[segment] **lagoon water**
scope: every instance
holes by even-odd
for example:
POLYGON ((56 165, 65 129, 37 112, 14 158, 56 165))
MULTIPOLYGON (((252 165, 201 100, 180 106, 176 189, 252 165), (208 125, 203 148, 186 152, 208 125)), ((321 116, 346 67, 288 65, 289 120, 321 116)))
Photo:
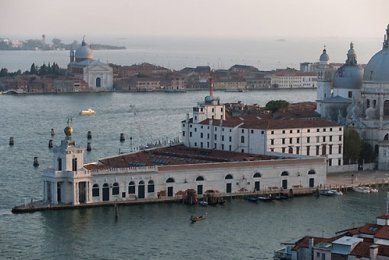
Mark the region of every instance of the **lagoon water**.
MULTIPOLYGON (((350 193, 338 197, 320 198, 307 197, 278 202, 256 204, 241 200, 228 201, 224 207, 200 207, 177 204, 119 206, 119 220, 115 221, 113 207, 45 212, 29 214, 13 215, 10 211, 13 206, 34 199, 42 199, 41 171, 51 165, 52 156, 48 146, 51 128, 55 129, 54 143, 58 144, 64 136, 63 131, 68 117, 72 117, 75 142, 86 148, 88 130, 92 131, 92 151, 86 154, 86 162, 127 150, 131 147, 130 138, 133 146, 161 140, 173 139, 180 134, 180 123, 196 102, 202 100, 206 92, 168 93, 113 93, 60 95, 0 96, 0 259, 207 259, 271 259, 273 250, 278 248, 280 242, 293 241, 307 234, 319 236, 331 236, 336 231, 374 221, 376 216, 385 211, 385 191, 370 195, 350 193), (203 214, 208 212, 208 219, 191 225, 188 217, 194 214, 203 214), (92 107, 97 113, 93 116, 79 116, 78 111, 92 107), (36 169, 32 165, 34 155, 39 157, 40 166, 36 169), (16 144, 12 147, 7 146, 10 135, 14 137, 16 144), (119 135, 124 132, 127 142, 119 143, 119 135)), ((315 100, 316 90, 279 90, 241 93, 216 92, 223 102, 241 102, 263 104, 272 99, 284 99, 291 102, 315 100)))

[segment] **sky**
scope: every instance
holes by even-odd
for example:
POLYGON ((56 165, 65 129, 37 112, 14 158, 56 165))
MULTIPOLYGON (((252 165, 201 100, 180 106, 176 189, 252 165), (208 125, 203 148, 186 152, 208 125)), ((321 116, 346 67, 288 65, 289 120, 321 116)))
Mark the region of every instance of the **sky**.
POLYGON ((103 36, 112 35, 121 36, 167 36, 190 37, 241 38, 251 38, 274 37, 280 38, 299 37, 382 37, 389 22, 389 0, 212 0, 60 0, 0 0, 0 37, 8 37, 12 35, 53 35, 57 37, 64 36, 86 35, 103 36))

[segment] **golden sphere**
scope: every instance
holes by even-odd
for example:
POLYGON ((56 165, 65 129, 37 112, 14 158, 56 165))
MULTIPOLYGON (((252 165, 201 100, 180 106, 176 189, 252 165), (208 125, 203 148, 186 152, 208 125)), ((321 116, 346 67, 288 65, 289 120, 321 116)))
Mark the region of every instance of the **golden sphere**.
POLYGON ((66 126, 68 127, 65 127, 64 131, 65 135, 69 137, 70 136, 72 135, 73 131, 73 130, 70 126, 66 126))

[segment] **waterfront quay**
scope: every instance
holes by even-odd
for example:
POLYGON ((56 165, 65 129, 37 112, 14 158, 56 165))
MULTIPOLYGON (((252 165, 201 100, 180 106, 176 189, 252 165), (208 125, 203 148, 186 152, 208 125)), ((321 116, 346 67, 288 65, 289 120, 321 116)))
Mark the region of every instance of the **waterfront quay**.
MULTIPOLYGON (((165 196, 157 198, 139 198, 135 197, 131 200, 119 201, 107 201, 76 205, 64 204, 50 205, 52 204, 41 201, 28 201, 21 205, 15 206, 12 210, 13 213, 30 213, 38 211, 54 210, 73 209, 100 207, 123 205, 155 204, 156 203, 183 203, 183 196, 168 197, 165 196)), ((385 171, 359 171, 355 172, 347 172, 329 173, 327 176, 327 181, 324 187, 327 188, 338 189, 344 191, 351 191, 352 187, 361 186, 366 186, 383 187, 389 185, 389 173, 385 171)), ((219 197, 228 200, 236 199, 237 200, 242 199, 247 196, 265 196, 281 194, 287 195, 290 197, 309 196, 316 195, 318 188, 302 188, 297 185, 287 190, 275 187, 270 187, 264 190, 252 192, 245 191, 231 194, 229 193, 220 193, 219 197)), ((199 195, 199 199, 203 199, 203 195, 199 195)))

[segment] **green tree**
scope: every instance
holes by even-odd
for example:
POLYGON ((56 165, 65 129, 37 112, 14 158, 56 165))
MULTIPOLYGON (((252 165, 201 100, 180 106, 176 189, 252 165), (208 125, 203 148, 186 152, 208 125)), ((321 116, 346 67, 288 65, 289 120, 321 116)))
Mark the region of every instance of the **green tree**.
POLYGON ((363 142, 361 151, 360 155, 360 159, 364 159, 362 160, 366 163, 374 162, 376 158, 376 154, 373 148, 369 143, 363 142))
POLYGON ((47 75, 48 73, 48 68, 46 64, 44 63, 39 69, 39 75, 47 75))
POLYGON ((5 68, 1 68, 0 73, 0 77, 3 77, 8 76, 8 70, 5 68))
POLYGON ((274 113, 275 112, 279 110, 283 110, 288 108, 289 104, 287 101, 283 100, 271 100, 273 101, 269 101, 265 106, 266 109, 269 110, 274 113))
POLYGON ((360 158, 363 146, 363 142, 359 135, 354 128, 350 127, 345 127, 344 130, 344 146, 343 157, 346 164, 351 163, 356 163, 358 160, 360 158))
POLYGON ((30 74, 34 75, 38 75, 38 68, 35 64, 34 62, 31 66, 30 70, 30 74))

